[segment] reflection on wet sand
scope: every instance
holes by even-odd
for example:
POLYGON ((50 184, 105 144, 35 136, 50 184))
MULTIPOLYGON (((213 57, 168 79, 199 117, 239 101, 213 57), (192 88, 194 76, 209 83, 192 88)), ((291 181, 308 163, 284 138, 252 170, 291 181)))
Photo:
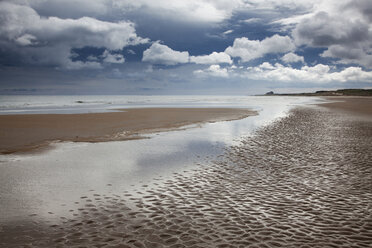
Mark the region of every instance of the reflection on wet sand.
POLYGON ((29 214, 38 214, 38 218, 46 220, 56 219, 60 216, 70 217, 68 209, 72 208, 77 209, 81 207, 76 203, 82 194, 92 189, 102 194, 109 193, 119 193, 125 190, 132 189, 132 185, 139 186, 143 183, 150 184, 152 179, 158 176, 171 177, 173 172, 178 172, 188 169, 198 167, 210 158, 222 154, 225 148, 237 143, 241 136, 250 135, 257 128, 285 115, 292 103, 315 102, 310 98, 303 99, 295 98, 266 98, 254 99, 249 106, 254 105, 261 106, 260 114, 243 119, 234 121, 207 123, 201 127, 197 126, 181 131, 177 131, 149 134, 150 139, 134 140, 123 142, 84 143, 66 142, 53 144, 55 148, 43 153, 15 155, 0 155, 0 223, 5 223, 29 219, 29 214), (113 186, 108 188, 106 184, 110 184, 113 186), (54 212, 53 216, 47 212, 54 212))
POLYGON ((76 210, 72 209, 73 218, 61 218, 60 223, 49 226, 36 222, 16 227, 4 227, 0 244, 6 247, 25 245, 31 247, 84 247, 88 246, 103 247, 188 247, 370 247, 372 239, 372 211, 371 207, 372 191, 372 124, 371 120, 353 118, 341 112, 335 112, 319 107, 304 107, 293 110, 289 116, 261 129, 253 136, 244 138, 240 144, 229 148, 224 156, 211 164, 202 166, 189 173, 177 173, 170 179, 151 185, 144 185, 134 194, 129 192, 102 194, 93 191, 81 196, 80 202, 83 206, 76 210))

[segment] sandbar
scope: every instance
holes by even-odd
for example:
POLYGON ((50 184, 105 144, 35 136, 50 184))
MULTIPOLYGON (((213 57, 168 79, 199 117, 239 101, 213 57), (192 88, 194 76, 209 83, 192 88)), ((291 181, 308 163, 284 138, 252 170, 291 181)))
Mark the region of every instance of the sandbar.
POLYGON ((141 138, 141 135, 147 133, 172 130, 194 124, 201 124, 209 122, 225 121, 241 119, 258 113, 247 109, 221 108, 137 108, 121 110, 116 112, 102 113, 72 114, 31 114, 9 115, 0 115, 0 154, 6 154, 33 151, 46 147, 53 141, 96 142, 136 139, 141 138))

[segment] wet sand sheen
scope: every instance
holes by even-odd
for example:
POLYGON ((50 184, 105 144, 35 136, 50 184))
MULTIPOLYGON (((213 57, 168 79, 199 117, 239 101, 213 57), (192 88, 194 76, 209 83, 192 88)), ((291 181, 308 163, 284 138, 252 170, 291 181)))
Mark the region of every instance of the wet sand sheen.
POLYGON ((137 196, 125 191, 120 194, 101 194, 97 192, 90 192, 80 197, 85 206, 75 211, 75 218, 61 218, 61 224, 47 226, 37 222, 18 226, 5 226, 0 236, 0 246, 9 247, 18 247, 22 245, 29 247, 155 247, 200 247, 303 247, 370 247, 372 239, 372 211, 371 207, 372 193, 372 122, 368 120, 326 108, 312 107, 301 107, 292 111, 289 116, 259 130, 255 136, 243 138, 241 144, 229 148, 223 157, 190 173, 176 173, 172 179, 159 183, 159 187, 153 188, 143 184, 137 196))
POLYGON ((119 140, 138 139, 143 134, 153 132, 165 131, 182 127, 193 124, 199 124, 209 122, 224 121, 240 119, 256 114, 255 111, 244 109, 222 108, 140 108, 138 109, 126 109, 118 112, 104 113, 74 114, 42 114, 20 115, 0 115, 0 153, 7 154, 22 151, 26 151, 46 146, 49 142, 57 140, 62 141, 87 142, 98 142, 119 140))

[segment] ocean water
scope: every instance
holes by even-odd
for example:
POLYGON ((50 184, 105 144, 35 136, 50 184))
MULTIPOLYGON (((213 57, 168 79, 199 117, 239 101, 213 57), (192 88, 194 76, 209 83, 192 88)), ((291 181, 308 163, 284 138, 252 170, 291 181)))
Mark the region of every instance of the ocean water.
POLYGON ((159 179, 165 179, 175 173, 184 173, 216 159, 230 146, 239 144, 242 137, 254 134, 257 129, 287 115, 289 110, 295 106, 318 103, 324 101, 319 98, 301 97, 277 97, 225 96, 54 96, 2 96, 0 103, 0 114, 39 113, 83 113, 113 111, 117 109, 143 107, 226 107, 249 108, 259 111, 259 115, 246 118, 241 120, 221 122, 190 126, 188 130, 166 132, 148 135, 149 139, 95 143, 77 143, 67 142, 54 144, 52 149, 41 153, 22 155, 0 155, 0 222, 11 222, 28 219, 30 215, 37 214, 37 218, 50 221, 58 221, 58 216, 67 216, 72 213, 68 211, 80 207, 80 197, 91 193, 108 194, 122 194, 126 191, 136 192, 136 187, 146 184, 155 187, 154 183, 159 179))
POLYGON ((269 101, 287 102, 289 104, 300 104, 314 101, 315 98, 285 97, 239 96, 191 96, 187 95, 183 96, 142 96, 130 95, 126 96, 118 95, 101 96, 103 95, 61 96, 4 96, 0 95, 0 114, 39 114, 58 113, 62 114, 67 113, 83 113, 102 112, 115 111, 118 109, 129 108, 152 107, 231 107, 259 109, 269 101))

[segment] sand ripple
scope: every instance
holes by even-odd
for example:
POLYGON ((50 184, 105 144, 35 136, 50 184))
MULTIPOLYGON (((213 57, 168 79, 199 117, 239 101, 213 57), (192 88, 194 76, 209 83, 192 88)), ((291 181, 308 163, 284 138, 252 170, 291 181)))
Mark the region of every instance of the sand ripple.
POLYGON ((223 157, 207 166, 203 166, 189 175, 175 174, 173 178, 154 188, 145 184, 137 196, 126 192, 121 195, 86 195, 80 199, 87 204, 78 210, 74 219, 63 218, 60 224, 47 227, 37 223, 15 227, 4 227, 0 244, 5 247, 152 247, 168 247, 172 248, 191 247, 324 247, 372 247, 372 122, 353 119, 339 113, 332 112, 322 109, 300 108, 293 111, 290 116, 258 131, 255 136, 244 138, 240 145, 230 148, 223 157))

